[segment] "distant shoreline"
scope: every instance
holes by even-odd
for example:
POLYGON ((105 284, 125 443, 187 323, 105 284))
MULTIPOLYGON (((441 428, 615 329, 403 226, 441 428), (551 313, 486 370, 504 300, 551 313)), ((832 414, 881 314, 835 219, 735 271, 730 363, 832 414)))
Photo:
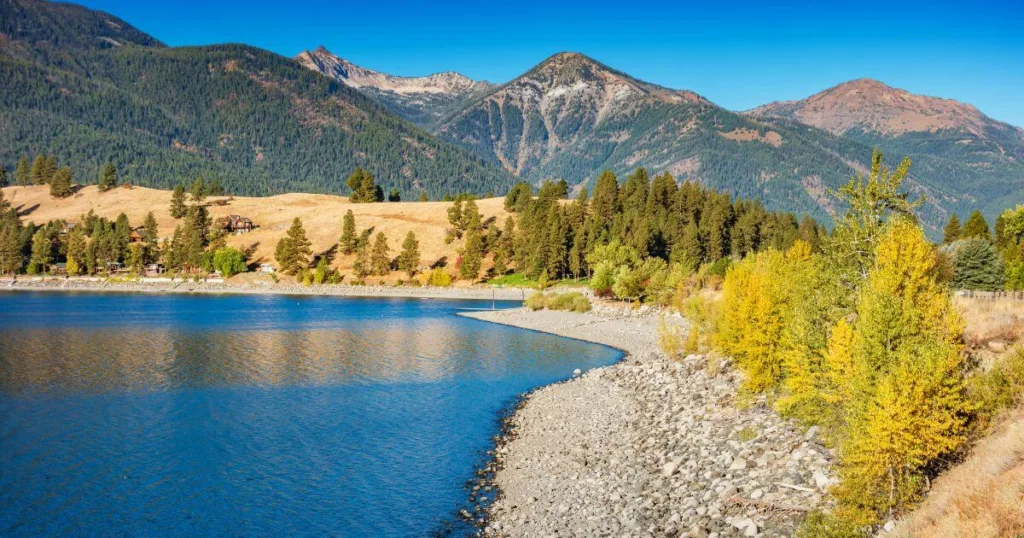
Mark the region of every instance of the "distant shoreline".
POLYGON ((234 294, 257 295, 292 295, 385 298, 421 298, 425 299, 522 301, 535 290, 521 288, 471 287, 358 286, 338 284, 311 285, 307 286, 296 283, 282 282, 237 283, 218 280, 195 282, 190 280, 170 279, 110 280, 100 278, 22 277, 15 278, 0 278, 0 291, 94 292, 173 294, 234 294))

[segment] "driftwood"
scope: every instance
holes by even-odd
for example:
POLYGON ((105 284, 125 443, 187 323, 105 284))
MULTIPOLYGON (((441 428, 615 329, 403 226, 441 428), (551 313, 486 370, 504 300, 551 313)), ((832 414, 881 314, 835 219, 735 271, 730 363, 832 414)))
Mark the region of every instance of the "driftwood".
POLYGON ((750 506, 760 509, 789 512, 810 512, 810 508, 801 506, 750 499, 736 496, 733 496, 726 499, 727 504, 750 506))
POLYGON ((795 490, 800 491, 813 493, 815 490, 811 488, 789 484, 781 482, 775 482, 778 486, 795 490))

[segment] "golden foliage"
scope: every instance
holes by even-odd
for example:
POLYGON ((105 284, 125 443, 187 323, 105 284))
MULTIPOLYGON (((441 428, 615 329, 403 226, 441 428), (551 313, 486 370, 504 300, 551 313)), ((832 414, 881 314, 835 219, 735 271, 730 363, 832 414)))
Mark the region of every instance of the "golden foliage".
POLYGON ((787 310, 788 289, 782 273, 785 265, 785 257, 777 251, 767 251, 756 255, 750 256, 729 268, 723 285, 722 306, 715 343, 725 352, 733 356, 739 366, 745 372, 744 387, 752 391, 762 391, 775 387, 782 375, 781 339, 783 332, 787 310))
POLYGON ((889 226, 878 244, 875 262, 862 289, 851 336, 840 324, 833 332, 827 361, 837 369, 830 377, 847 380, 834 395, 844 408, 845 428, 840 445, 840 485, 834 493, 844 512, 857 521, 875 522, 917 500, 926 477, 925 468, 939 458, 956 450, 966 439, 966 426, 971 406, 964 389, 965 358, 960 340, 964 323, 954 309, 947 290, 934 280, 935 254, 920 227, 901 218, 889 226))
POLYGON ((735 264, 726 275, 714 344, 733 357, 745 374, 745 388, 754 391, 778 391, 777 410, 823 427, 827 437, 839 448, 841 484, 832 491, 839 505, 832 515, 811 525, 831 532, 868 527, 918 499, 929 465, 959 448, 966 440, 967 422, 973 407, 966 394, 963 373, 966 369, 961 339, 963 320, 954 309, 947 290, 935 278, 936 255, 919 226, 902 218, 889 223, 879 234, 867 274, 857 285, 851 305, 848 275, 828 270, 831 263, 798 242, 787 253, 764 252, 735 264))

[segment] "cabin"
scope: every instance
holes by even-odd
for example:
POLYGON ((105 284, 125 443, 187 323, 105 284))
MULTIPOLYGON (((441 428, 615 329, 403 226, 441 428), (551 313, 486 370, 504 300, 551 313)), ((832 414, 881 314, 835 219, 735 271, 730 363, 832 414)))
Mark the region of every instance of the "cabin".
POLYGON ((142 243, 144 240, 144 227, 135 227, 129 235, 129 243, 142 243))
POLYGON ((166 272, 165 265, 158 263, 152 263, 144 266, 144 270, 145 276, 150 277, 158 276, 166 272))
POLYGON ((238 215, 230 215, 219 220, 219 226, 227 232, 237 234, 246 233, 253 230, 257 227, 249 218, 238 215))
POLYGON ((107 274, 117 274, 126 272, 127 270, 124 264, 120 262, 107 262, 107 274))
POLYGON ((59 262, 50 266, 50 270, 52 274, 57 275, 67 275, 67 262, 59 262))
POLYGON ((71 223, 66 221, 62 221, 60 232, 62 234, 66 234, 70 233, 77 227, 77 223, 71 223))
POLYGON ((272 264, 267 263, 259 264, 258 272, 267 274, 271 274, 275 273, 275 269, 272 264))

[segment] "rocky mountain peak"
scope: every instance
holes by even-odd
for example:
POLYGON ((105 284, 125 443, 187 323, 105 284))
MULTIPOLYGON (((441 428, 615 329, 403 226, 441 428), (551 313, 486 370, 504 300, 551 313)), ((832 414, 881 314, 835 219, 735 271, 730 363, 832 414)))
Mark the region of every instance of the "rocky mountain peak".
POLYGON ((895 136, 911 132, 930 132, 947 129, 960 130, 982 137, 987 124, 993 122, 973 106, 954 100, 914 94, 902 89, 892 87, 871 78, 862 78, 843 83, 801 100, 775 102, 750 110, 749 114, 788 117, 839 135, 854 130, 859 130, 895 136))
POLYGON ((366 94, 394 113, 423 127, 430 129, 442 118, 456 111, 463 105, 489 92, 495 86, 485 81, 477 81, 453 71, 441 72, 419 77, 396 76, 362 67, 336 55, 322 45, 311 51, 303 51, 294 59, 307 68, 335 79, 366 94))

